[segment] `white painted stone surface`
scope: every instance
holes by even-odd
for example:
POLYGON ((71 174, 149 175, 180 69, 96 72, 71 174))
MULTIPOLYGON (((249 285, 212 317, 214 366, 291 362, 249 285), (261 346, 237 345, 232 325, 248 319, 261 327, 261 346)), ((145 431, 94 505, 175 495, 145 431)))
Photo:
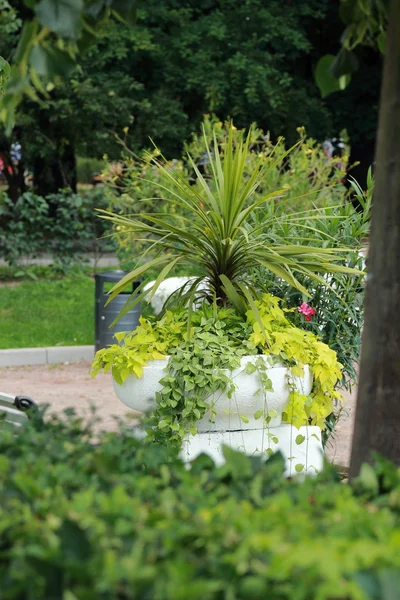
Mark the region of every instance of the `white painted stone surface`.
POLYGON ((22 349, 12 349, 0 350, 0 367, 10 367, 26 365, 38 365, 47 363, 47 353, 45 348, 26 348, 22 349))
MULTIPOLYGON (((171 294, 179 289, 184 285, 189 283, 195 279, 194 277, 185 277, 171 277, 166 279, 161 283, 150 302, 153 309, 156 314, 160 313, 166 300, 168 299, 171 294)), ((155 280, 150 282, 144 287, 144 291, 151 289, 155 282, 155 280)), ((205 285, 200 285, 197 289, 205 289, 205 285)))
POLYGON ((315 474, 323 469, 324 456, 322 447, 321 430, 315 426, 303 426, 298 429, 288 424, 283 424, 279 426, 266 429, 224 432, 199 433, 195 436, 189 436, 182 449, 181 456, 184 460, 189 462, 202 453, 206 453, 219 465, 223 464, 224 460, 222 449, 223 444, 242 451, 248 455, 263 454, 268 457, 267 448, 271 448, 275 452, 280 450, 285 458, 286 466, 285 472, 287 476, 297 475, 296 465, 304 465, 300 473, 309 474, 315 474), (304 436, 304 441, 300 444, 296 444, 296 438, 300 435, 304 436), (278 438, 277 442, 271 438, 278 438))
MULTIPOLYGON (((261 355, 242 357, 240 369, 233 370, 231 376, 237 386, 236 392, 230 400, 225 394, 216 394, 213 398, 216 415, 211 423, 209 414, 196 423, 199 432, 194 436, 189 436, 182 450, 182 457, 189 462, 202 452, 209 454, 218 465, 223 462, 222 443, 247 454, 267 454, 267 449, 271 448, 274 452, 280 450, 284 455, 286 462, 286 475, 296 475, 295 465, 305 465, 301 472, 312 473, 319 472, 323 467, 323 455, 321 433, 319 427, 305 426, 299 429, 287 424, 282 424, 282 414, 289 400, 288 379, 290 375, 289 369, 283 365, 268 366, 267 374, 272 383, 273 392, 255 393, 262 387, 258 372, 246 374, 245 369, 248 362, 254 363, 261 355), (260 410, 267 410, 275 409, 279 415, 271 419, 269 427, 265 427, 264 419, 254 419, 254 413, 260 410), (304 436, 304 441, 296 445, 296 438, 300 435, 304 436), (241 421, 240 415, 247 417, 248 423, 241 421)), ((143 376, 139 379, 131 374, 122 386, 113 381, 114 389, 119 399, 130 408, 140 411, 148 411, 155 408, 155 394, 163 388, 158 381, 164 377, 168 359, 149 362, 143 369, 143 376)), ((307 365, 304 370, 304 376, 294 378, 294 382, 298 390, 307 396, 311 391, 313 378, 307 365)), ((264 359, 268 365, 268 356, 264 359)))
MULTIPOLYGON (((211 413, 206 414, 197 424, 199 432, 245 430, 259 429, 263 427, 263 418, 255 420, 254 415, 257 411, 264 410, 267 414, 272 408, 277 412, 277 416, 271 418, 270 426, 275 427, 281 424, 283 412, 289 401, 289 394, 288 379, 290 372, 288 368, 282 365, 268 368, 267 374, 272 383, 273 392, 261 392, 262 385, 258 372, 246 375, 245 370, 247 363, 255 363, 259 358, 263 358, 268 366, 268 356, 260 357, 260 354, 242 357, 240 368, 233 371, 231 376, 237 388, 231 399, 224 393, 216 393, 208 400, 216 413, 214 423, 210 421, 211 413), (246 416, 248 423, 242 422, 241 415, 246 416)), ((143 369, 143 376, 139 379, 132 375, 121 385, 113 382, 115 391, 119 399, 130 408, 140 411, 147 411, 155 408, 155 394, 163 388, 159 382, 165 374, 164 370, 167 365, 168 359, 150 361, 143 369)), ((312 376, 307 365, 304 370, 304 376, 294 378, 294 385, 307 396, 310 392, 312 387, 312 376)))

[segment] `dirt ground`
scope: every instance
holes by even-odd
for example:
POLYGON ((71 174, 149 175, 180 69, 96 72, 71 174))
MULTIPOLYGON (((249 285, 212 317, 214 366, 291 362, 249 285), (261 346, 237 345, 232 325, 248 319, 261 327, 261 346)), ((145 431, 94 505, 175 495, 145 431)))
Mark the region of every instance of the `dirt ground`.
MULTIPOLYGON (((51 366, 47 365, 5 368, 0 368, 0 391, 16 395, 26 395, 31 397, 39 404, 44 403, 50 405, 50 410, 60 414, 65 408, 74 407, 78 413, 84 416, 89 413, 91 403, 95 406, 97 415, 101 418, 101 428, 112 431, 116 426, 114 416, 121 417, 133 416, 134 412, 126 407, 119 401, 114 393, 110 374, 98 374, 95 379, 91 378, 89 373, 90 363, 82 362, 51 366)), ((356 390, 350 395, 346 394, 345 413, 337 427, 334 440, 328 444, 327 452, 329 459, 339 465, 349 466, 354 417, 356 390)))
POLYGON ((45 365, 4 368, 0 368, 0 391, 16 395, 27 395, 33 399, 39 404, 49 404, 52 412, 60 413, 67 408, 74 407, 79 414, 84 416, 89 414, 91 403, 96 407, 96 413, 102 420, 102 427, 108 430, 116 426, 113 416, 122 417, 132 412, 120 402, 114 394, 111 375, 101 373, 93 380, 89 374, 90 362, 80 362, 55 365, 45 365))

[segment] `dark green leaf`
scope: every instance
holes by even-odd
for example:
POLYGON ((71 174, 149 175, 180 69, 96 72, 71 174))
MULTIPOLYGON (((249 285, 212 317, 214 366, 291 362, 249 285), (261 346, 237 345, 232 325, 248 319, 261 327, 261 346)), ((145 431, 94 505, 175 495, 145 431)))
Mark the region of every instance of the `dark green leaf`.
POLYGON ((341 48, 329 67, 329 71, 335 79, 339 79, 343 76, 349 75, 357 70, 359 66, 359 62, 357 57, 354 53, 350 51, 345 48, 341 48))
POLYGON ((334 77, 330 71, 330 69, 336 58, 332 55, 326 55, 318 61, 315 73, 315 79, 320 91, 323 98, 329 95, 334 92, 342 90, 342 88, 338 79, 334 77))
POLYGON ((83 0, 41 0, 36 7, 35 11, 41 24, 60 36, 60 37, 75 40, 79 38, 81 33, 81 25, 82 13, 84 5, 83 0))
POLYGON ((86 534, 74 521, 67 519, 63 522, 60 531, 61 550, 64 557, 79 560, 87 560, 91 552, 90 544, 86 534))

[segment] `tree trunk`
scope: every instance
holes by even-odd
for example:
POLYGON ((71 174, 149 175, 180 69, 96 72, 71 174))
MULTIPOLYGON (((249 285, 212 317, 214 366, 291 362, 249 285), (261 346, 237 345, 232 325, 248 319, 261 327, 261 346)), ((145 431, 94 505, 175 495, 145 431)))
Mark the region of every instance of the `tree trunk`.
POLYGON ((75 194, 77 185, 76 162, 74 148, 72 143, 60 148, 56 148, 53 154, 48 153, 44 156, 38 156, 34 163, 34 180, 36 193, 41 196, 46 196, 49 194, 57 193, 59 189, 66 188, 70 188, 75 194))
POLYGON ((382 88, 381 93, 377 141, 375 193, 372 214, 365 310, 365 318, 361 357, 360 376, 350 473, 351 478, 357 475, 363 462, 371 461, 374 450, 400 465, 400 0, 392 0, 382 88))

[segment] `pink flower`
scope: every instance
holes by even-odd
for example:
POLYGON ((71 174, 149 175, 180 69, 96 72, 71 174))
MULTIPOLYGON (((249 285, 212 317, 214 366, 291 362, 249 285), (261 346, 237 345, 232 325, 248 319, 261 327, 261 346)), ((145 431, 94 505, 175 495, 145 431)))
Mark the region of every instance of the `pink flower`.
POLYGON ((307 322, 311 321, 312 317, 312 316, 316 314, 316 311, 310 306, 306 303, 303 302, 298 308, 298 310, 305 318, 307 322))

